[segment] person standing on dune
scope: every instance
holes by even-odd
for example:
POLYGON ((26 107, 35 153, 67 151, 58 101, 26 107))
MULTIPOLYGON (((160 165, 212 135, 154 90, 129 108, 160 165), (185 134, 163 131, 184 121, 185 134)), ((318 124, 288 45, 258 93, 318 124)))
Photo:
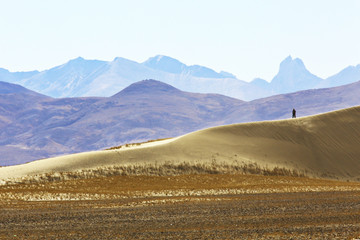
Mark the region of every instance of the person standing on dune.
POLYGON ((296 118, 296 111, 293 107, 292 114, 292 118, 296 118))

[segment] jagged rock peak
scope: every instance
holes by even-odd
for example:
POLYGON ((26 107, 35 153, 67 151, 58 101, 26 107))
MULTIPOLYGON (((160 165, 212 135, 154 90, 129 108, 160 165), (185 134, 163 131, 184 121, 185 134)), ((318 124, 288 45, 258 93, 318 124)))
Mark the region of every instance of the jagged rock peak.
POLYGON ((286 68, 292 67, 296 67, 305 68, 305 66, 303 62, 300 58, 297 58, 293 59, 290 54, 288 57, 283 60, 280 64, 280 70, 286 68))

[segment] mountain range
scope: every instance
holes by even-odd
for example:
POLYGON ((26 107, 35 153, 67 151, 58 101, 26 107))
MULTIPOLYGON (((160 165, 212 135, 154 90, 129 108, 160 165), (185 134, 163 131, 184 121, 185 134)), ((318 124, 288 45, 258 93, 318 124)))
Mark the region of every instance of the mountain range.
POLYGON ((289 56, 281 62, 277 75, 269 82, 262 79, 255 79, 251 82, 247 82, 237 79, 233 74, 222 71, 218 72, 206 67, 198 65, 189 66, 177 60, 170 57, 160 55, 151 58, 141 63, 118 57, 112 61, 88 60, 79 57, 59 66, 44 71, 18 72, 10 72, 5 69, 0 69, 0 81, 19 84, 27 88, 45 95, 57 98, 70 97, 86 97, 90 96, 105 97, 110 97, 133 83, 146 79, 156 79, 173 86, 184 91, 203 93, 216 93, 247 101, 279 94, 288 93, 308 89, 333 87, 355 82, 360 80, 360 65, 348 67, 331 77, 323 79, 309 72, 301 59, 289 56))
POLYGON ((53 98, 35 92, 15 84, 0 82, 0 165, 12 165, 48 157, 64 154, 102 149, 127 143, 144 141, 161 138, 174 137, 200 129, 227 124, 255 121, 283 119, 290 117, 292 108, 296 108, 300 117, 348 107, 360 104, 359 92, 360 88, 360 82, 332 88, 308 90, 287 94, 277 95, 248 102, 217 94, 206 94, 185 92, 165 83, 154 80, 144 80, 132 84, 116 94, 109 97, 53 98))

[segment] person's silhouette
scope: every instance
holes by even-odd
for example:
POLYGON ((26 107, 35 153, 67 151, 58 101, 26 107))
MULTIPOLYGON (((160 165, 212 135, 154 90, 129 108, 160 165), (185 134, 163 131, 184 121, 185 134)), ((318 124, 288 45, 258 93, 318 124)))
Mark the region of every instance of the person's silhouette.
POLYGON ((292 111, 292 118, 296 118, 296 110, 294 108, 292 111))

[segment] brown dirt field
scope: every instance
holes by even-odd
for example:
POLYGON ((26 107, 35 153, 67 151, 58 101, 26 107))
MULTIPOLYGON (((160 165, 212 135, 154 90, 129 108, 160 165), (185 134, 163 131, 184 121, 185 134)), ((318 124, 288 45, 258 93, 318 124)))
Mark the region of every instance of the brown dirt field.
POLYGON ((20 184, 9 186, 0 186, 0 239, 350 239, 360 236, 360 182, 344 182, 296 177, 222 174, 205 174, 201 175, 158 176, 119 176, 46 183, 20 184))

